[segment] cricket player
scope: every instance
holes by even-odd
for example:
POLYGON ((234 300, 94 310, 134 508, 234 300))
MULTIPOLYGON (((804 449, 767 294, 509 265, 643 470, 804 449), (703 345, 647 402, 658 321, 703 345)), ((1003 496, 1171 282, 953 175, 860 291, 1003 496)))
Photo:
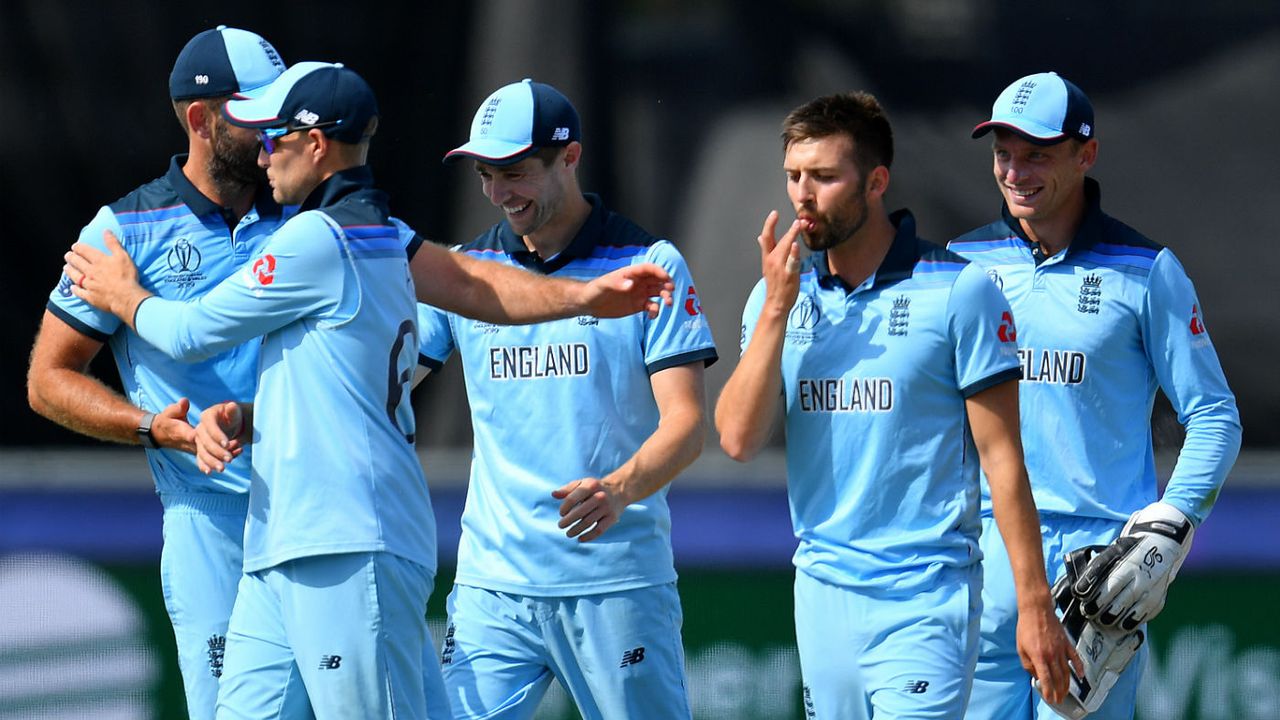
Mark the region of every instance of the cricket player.
MULTIPOLYGON (((251 397, 257 382, 258 343, 231 346, 194 364, 177 362, 145 342, 126 323, 72 295, 70 278, 64 277, 51 294, 31 356, 27 390, 32 408, 55 422, 92 437, 143 446, 163 509, 163 543, 160 561, 161 587, 174 632, 189 717, 199 720, 213 718, 228 623, 243 565, 243 540, 250 482, 249 459, 208 477, 197 468, 192 427, 203 410, 228 397, 251 397), (110 346, 126 394, 122 397, 88 373, 88 366, 105 344, 110 346)), ((260 251, 266 240, 294 211, 275 204, 257 162, 258 142, 254 132, 230 125, 220 114, 226 100, 257 95, 285 69, 281 58, 265 39, 247 30, 219 26, 191 37, 176 59, 169 80, 170 97, 187 139, 188 153, 174 156, 165 174, 101 209, 80 234, 80 242, 102 248, 104 230, 112 232, 134 257, 143 284, 159 297, 180 301, 201 297, 260 251)))
POLYGON ((1008 544, 1020 609, 1017 639, 1022 662, 1056 698, 1066 692, 1069 661, 1079 662, 1054 614, 1040 553, 1039 532, 1018 438, 1016 327, 1007 304, 978 267, 918 237, 910 211, 888 212, 884 204, 893 152, 891 125, 877 100, 866 92, 822 96, 792 111, 783 122, 784 170, 796 219, 776 241, 778 213, 768 215, 759 239, 763 274, 743 310, 743 355, 718 400, 715 418, 725 452, 741 462, 752 458, 768 440, 780 404, 786 421, 788 489, 796 537, 795 616, 807 715, 818 718, 962 718, 977 653, 981 583, 978 500, 979 464, 990 476, 995 512, 1008 544), (801 262, 797 238, 814 252, 801 262))
MULTIPOLYGON (((1063 578, 1067 553, 1091 546, 1111 546, 1064 584, 1078 625, 1087 628, 1088 641, 1078 637, 1087 672, 1073 681, 1071 696, 1055 707, 1065 717, 1133 718, 1137 687, 1148 655, 1139 635, 1143 624, 1161 610, 1167 588, 1188 550, 1194 529, 1206 518, 1239 451, 1241 428, 1237 410, 1208 333, 1204 309, 1175 254, 1101 211, 1099 183, 1086 175, 1096 162, 1099 144, 1092 105, 1079 87, 1050 71, 1020 78, 1003 90, 994 103, 991 118, 974 128, 973 138, 991 135, 994 177, 1004 201, 999 220, 954 239, 948 247, 981 267, 1007 298, 1017 319, 1023 447, 1043 534, 1043 553, 1050 577, 1063 578), (1158 492, 1149 419, 1157 387, 1164 390, 1187 434, 1167 489, 1158 492), (1105 652, 1082 650, 1093 641, 1106 646, 1105 652)), ((1009 720, 1054 718, 1053 708, 1034 690, 1015 653, 1014 629, 1019 613, 988 490, 983 482, 982 514, 985 579, 980 654, 967 718, 1009 720)))
POLYGON ((434 307, 423 310, 421 354, 438 365, 456 351, 463 364, 474 429, 475 444, 454 588, 448 600, 449 623, 443 650, 444 676, 456 718, 530 718, 553 678, 559 678, 585 718, 690 718, 680 629, 682 614, 675 582, 666 491, 669 481, 700 454, 705 435, 703 369, 718 357, 689 271, 677 248, 606 208, 599 197, 581 192, 576 174, 583 155, 579 115, 566 97, 550 85, 526 80, 498 88, 477 109, 468 142, 447 154, 446 161, 472 161, 484 192, 504 219, 456 252, 533 274, 587 280, 639 263, 652 262, 671 275, 679 302, 654 317, 635 315, 614 319, 579 317, 523 326, 479 322, 434 307))

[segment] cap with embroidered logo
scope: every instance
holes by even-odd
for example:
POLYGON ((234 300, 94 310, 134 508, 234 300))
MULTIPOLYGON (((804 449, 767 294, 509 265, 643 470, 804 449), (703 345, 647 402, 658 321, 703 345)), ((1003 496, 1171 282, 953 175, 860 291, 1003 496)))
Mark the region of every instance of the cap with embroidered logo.
POLYGON ((273 46, 260 36, 252 32, 220 25, 214 29, 203 31, 189 40, 177 57, 169 79, 170 97, 174 100, 180 100, 228 96, 237 97, 251 97, 261 93, 265 87, 284 71, 285 64, 273 46))
POLYGON ((379 114, 373 90, 362 77, 340 63, 302 62, 292 66, 271 83, 261 97, 228 101, 223 109, 224 116, 234 125, 252 128, 284 128, 301 129, 313 126, 320 127, 327 136, 340 141, 355 144, 363 138, 369 121, 379 114))
POLYGON ((1034 144, 1049 145, 1071 138, 1087 141, 1095 136, 1093 107, 1083 92, 1075 85, 1053 72, 1046 72, 1026 76, 1017 80, 1004 89, 994 103, 990 120, 979 124, 973 129, 972 137, 977 138, 998 127, 1009 129, 1034 144))
POLYGON ((497 166, 514 164, 542 148, 564 146, 581 139, 579 115, 568 99, 552 86, 525 79, 520 82, 507 85, 495 91, 480 105, 472 121, 469 141, 447 153, 443 159, 446 164, 467 156, 497 166))

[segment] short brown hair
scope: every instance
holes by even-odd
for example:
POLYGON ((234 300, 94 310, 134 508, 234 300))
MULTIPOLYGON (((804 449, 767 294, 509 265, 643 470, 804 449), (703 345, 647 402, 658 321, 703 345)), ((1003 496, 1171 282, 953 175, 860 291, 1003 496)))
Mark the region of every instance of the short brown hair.
POLYGON ((222 108, 230 98, 227 96, 217 96, 219 97, 197 98, 190 98, 175 100, 171 101, 178 120, 183 129, 184 133, 189 133, 190 129, 186 117, 186 111, 189 106, 195 102, 203 102, 211 113, 220 113, 222 108))
POLYGON ((879 101, 869 93, 859 91, 828 95, 817 98, 791 111, 784 120, 781 136, 784 143, 784 150, 797 141, 823 138, 841 134, 848 135, 854 144, 854 161, 864 175, 879 166, 890 167, 893 159, 893 138, 889 121, 879 101))

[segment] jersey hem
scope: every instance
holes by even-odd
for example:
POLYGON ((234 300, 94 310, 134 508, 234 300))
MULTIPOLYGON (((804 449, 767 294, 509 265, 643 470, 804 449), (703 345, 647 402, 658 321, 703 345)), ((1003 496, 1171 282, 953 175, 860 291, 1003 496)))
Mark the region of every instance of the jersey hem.
POLYGON ((503 592, 534 597, 576 597, 611 593, 675 583, 679 579, 673 569, 670 573, 655 577, 644 577, 613 581, 606 584, 585 585, 540 585, 509 583, 460 573, 455 576, 455 584, 497 592, 503 592))

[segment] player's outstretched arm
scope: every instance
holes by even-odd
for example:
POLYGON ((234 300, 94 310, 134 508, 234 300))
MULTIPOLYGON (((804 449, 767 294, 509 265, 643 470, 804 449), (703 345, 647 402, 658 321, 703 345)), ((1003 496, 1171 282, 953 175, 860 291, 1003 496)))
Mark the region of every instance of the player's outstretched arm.
POLYGON ((71 292, 97 308, 114 314, 132 328, 137 306, 152 294, 139 286, 137 270, 128 254, 110 230, 105 230, 103 235, 107 253, 83 242, 76 242, 65 256, 64 272, 72 282, 71 292))
MULTIPOLYGON (((31 353, 27 381, 29 404, 35 412, 69 429, 91 437, 126 444, 139 444, 137 429, 146 412, 88 373, 89 365, 104 344, 85 335, 46 310, 31 353)), ((194 452, 193 429, 187 421, 188 401, 184 398, 157 413, 152 425, 152 436, 159 446, 194 452)))
POLYGON ((243 453, 244 448, 251 440, 253 433, 253 404, 233 401, 226 401, 209 407, 203 412, 194 432, 197 464, 199 469, 206 474, 225 471, 225 465, 243 453))
POLYGON ((778 214, 775 210, 767 216, 758 239, 761 255, 762 275, 765 281, 765 297, 750 340, 718 399, 714 415, 722 449, 733 459, 744 463, 754 457, 770 438, 782 391, 781 358, 787 317, 799 294, 798 222, 793 223, 780 240, 775 240, 778 214))
POLYGON ((655 264, 647 263, 624 267, 586 282, 547 277, 496 263, 482 262, 425 242, 414 256, 410 265, 419 301, 478 320, 503 324, 526 324, 582 315, 602 317, 619 317, 641 312, 656 316, 662 305, 671 305, 673 285, 667 272, 655 264))
POLYGON ((705 414, 704 363, 700 361, 661 370, 651 376, 650 381, 660 416, 658 427, 629 460, 604 478, 581 478, 552 492, 554 498, 561 500, 559 527, 570 537, 585 542, 596 539, 617 522, 626 506, 650 496, 669 483, 701 453, 705 438, 705 414))
POLYGON ((1084 666, 1057 618, 1045 572, 1039 521, 1025 468, 1019 431, 1018 380, 1010 380, 977 393, 966 400, 966 408, 981 464, 990 484, 994 516, 1007 549, 1015 584, 1018 605, 1017 646, 1024 668, 1037 680, 1047 703, 1060 703, 1068 691, 1070 680, 1069 661, 1083 674, 1084 666))

